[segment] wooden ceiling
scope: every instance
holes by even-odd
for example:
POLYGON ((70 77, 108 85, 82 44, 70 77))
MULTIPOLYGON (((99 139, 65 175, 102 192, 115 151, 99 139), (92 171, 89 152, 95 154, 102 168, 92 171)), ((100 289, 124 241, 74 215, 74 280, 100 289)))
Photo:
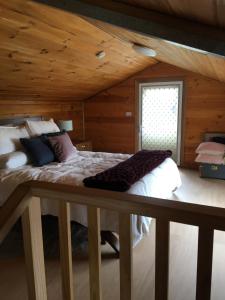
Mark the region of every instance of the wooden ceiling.
POLYGON ((153 59, 142 56, 134 52, 130 44, 121 40, 94 26, 78 16, 30 1, 18 0, 12 0, 8 1, 0 0, 0 63, 1 67, 0 76, 0 94, 1 100, 36 100, 34 99, 61 101, 62 99, 66 101, 82 100, 121 81, 146 67, 157 62, 153 59), (103 60, 97 60, 95 54, 103 50, 107 53, 103 60))
POLYGON ((120 40, 129 44, 135 43, 143 45, 156 50, 157 54, 156 58, 158 61, 168 63, 187 70, 198 73, 204 76, 220 81, 225 82, 225 58, 209 54, 202 54, 195 51, 188 50, 171 44, 167 42, 162 40, 149 37, 121 28, 95 20, 88 19, 90 20, 88 21, 115 37, 120 39, 120 40))
POLYGON ((189 20, 216 26, 223 28, 225 28, 225 1, 223 0, 163 0, 119 0, 116 2, 121 2, 160 12, 174 16, 178 16, 178 17, 187 19, 189 20))
MULTIPOLYGON (((78 16, 74 14, 32 1, 24 0, 12 0, 8 1, 0 0, 0 61, 1 65, 0 78, 0 101, 8 100, 12 101, 16 100, 33 101, 39 100, 50 101, 66 101, 83 100, 122 81, 128 77, 160 61, 164 62, 225 82, 225 59, 217 56, 201 54, 172 45, 165 41, 149 37, 98 21, 78 16), (158 51, 156 59, 147 58, 134 52, 132 48, 133 43, 145 45, 158 51), (104 59, 98 60, 95 55, 103 50, 107 53, 104 59)), ((118 1, 142 6, 171 14, 175 14, 214 25, 224 26, 224 20, 219 13, 224 10, 224 5, 217 9, 216 3, 212 8, 219 12, 212 14, 211 8, 212 1, 199 10, 199 3, 204 1, 197 1, 197 7, 191 8, 192 0, 188 1, 169 0, 165 1, 145 1, 126 0, 118 1)))

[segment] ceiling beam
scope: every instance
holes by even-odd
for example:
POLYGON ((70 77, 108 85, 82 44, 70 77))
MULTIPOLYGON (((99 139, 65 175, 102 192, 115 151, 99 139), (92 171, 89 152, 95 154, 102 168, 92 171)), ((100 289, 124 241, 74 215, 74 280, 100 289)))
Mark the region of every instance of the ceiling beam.
POLYGON ((225 32, 218 28, 211 26, 193 22, 179 18, 136 7, 116 1, 106 0, 108 1, 98 0, 66 0, 62 1, 56 0, 35 0, 34 1, 48 5, 77 14, 99 20, 140 33, 144 35, 154 37, 187 46, 193 48, 202 50, 207 52, 225 57, 225 32))

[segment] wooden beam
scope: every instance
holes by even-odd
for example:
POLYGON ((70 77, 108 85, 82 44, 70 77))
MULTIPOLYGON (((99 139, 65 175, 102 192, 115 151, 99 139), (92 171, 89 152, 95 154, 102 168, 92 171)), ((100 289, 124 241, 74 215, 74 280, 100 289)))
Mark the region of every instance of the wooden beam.
MULTIPOLYGON (((83 205, 98 207, 123 213, 135 214, 152 217, 153 218, 168 218, 170 221, 198 226, 206 226, 210 223, 215 230, 225 230, 225 209, 221 208, 171 200, 170 201, 163 199, 130 194, 122 192, 115 192, 91 188, 87 188, 63 184, 37 181, 31 181, 26 183, 26 185, 30 186, 32 195, 44 198, 52 199, 53 201, 60 200, 83 205)), ((25 184, 21 184, 20 187, 26 186, 25 184)))
POLYGON ((121 213, 123 214, 119 214, 119 228, 120 250, 120 300, 132 300, 133 298, 133 259, 132 254, 133 256, 132 241, 132 216, 129 214, 125 214, 121 213))
POLYGON ((212 26, 206 25, 159 13, 149 10, 136 7, 126 4, 110 0, 105 1, 101 0, 67 0, 63 1, 53 0, 34 0, 34 1, 68 11, 77 14, 99 20, 140 33, 144 35, 154 37, 182 45, 201 50, 221 56, 225 56, 225 35, 223 30, 212 26))
POLYGON ((45 264, 44 260, 43 239, 42 233, 41 214, 40 199, 37 197, 32 197, 32 198, 28 206, 22 216, 23 237, 24 243, 25 260, 26 264, 26 269, 28 288, 28 296, 29 300, 47 300, 47 289, 46 285, 45 264))
POLYGON ((91 207, 87 207, 88 215, 88 237, 89 259, 89 264, 90 292, 90 299, 93 300, 101 300, 102 298, 101 283, 101 248, 100 225, 100 210, 99 208, 91 207))
POLYGON ((18 186, 3 205, 0 209, 0 244, 2 243, 6 236, 8 234, 12 227, 23 213, 25 210, 29 202, 31 197, 29 191, 29 187, 24 185, 25 186, 18 186))
POLYGON ((60 201, 59 204, 59 226, 60 248, 60 258, 61 262, 62 282, 62 287, 63 299, 66 300, 70 300, 74 299, 73 280, 73 276, 72 253, 71 233, 70 210, 70 203, 64 201, 60 201))
POLYGON ((168 220, 163 218, 161 219, 156 219, 156 245, 155 272, 155 300, 167 300, 168 298, 168 288, 169 268, 169 236, 170 234, 169 229, 169 225, 170 225, 168 220))
POLYGON ((196 296, 196 300, 202 300, 200 299, 209 300, 211 299, 211 290, 212 270, 213 250, 214 232, 213 228, 200 226, 199 228, 198 249, 197 273, 196 296))

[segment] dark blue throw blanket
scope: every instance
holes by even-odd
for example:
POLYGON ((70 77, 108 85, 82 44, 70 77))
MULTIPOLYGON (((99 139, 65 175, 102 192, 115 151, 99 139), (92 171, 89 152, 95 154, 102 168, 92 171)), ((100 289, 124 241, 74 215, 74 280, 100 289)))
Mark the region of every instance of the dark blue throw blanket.
POLYGON ((131 186, 133 184, 157 167, 163 162, 166 158, 171 157, 172 153, 170 150, 164 151, 156 150, 152 151, 146 150, 141 150, 131 157, 115 166, 95 175, 95 176, 88 177, 83 180, 85 186, 87 187, 117 191, 124 192, 128 190, 131 186))

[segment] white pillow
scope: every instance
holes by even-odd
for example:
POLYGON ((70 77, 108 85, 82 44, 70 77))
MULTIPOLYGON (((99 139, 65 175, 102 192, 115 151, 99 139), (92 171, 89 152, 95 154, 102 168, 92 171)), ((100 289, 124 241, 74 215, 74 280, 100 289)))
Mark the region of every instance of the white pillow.
POLYGON ((35 136, 40 135, 45 133, 58 132, 60 131, 59 127, 57 126, 53 119, 48 120, 50 121, 32 121, 27 120, 26 123, 27 129, 29 133, 31 136, 35 136))
POLYGON ((24 152, 20 151, 15 151, 17 152, 14 152, 6 154, 0 156, 0 169, 12 169, 26 165, 28 161, 28 157, 27 156, 24 152))
POLYGON ((5 154, 16 151, 22 149, 21 143, 20 142, 20 138, 29 138, 29 134, 25 126, 20 126, 16 127, 0 127, 0 155, 5 154))

